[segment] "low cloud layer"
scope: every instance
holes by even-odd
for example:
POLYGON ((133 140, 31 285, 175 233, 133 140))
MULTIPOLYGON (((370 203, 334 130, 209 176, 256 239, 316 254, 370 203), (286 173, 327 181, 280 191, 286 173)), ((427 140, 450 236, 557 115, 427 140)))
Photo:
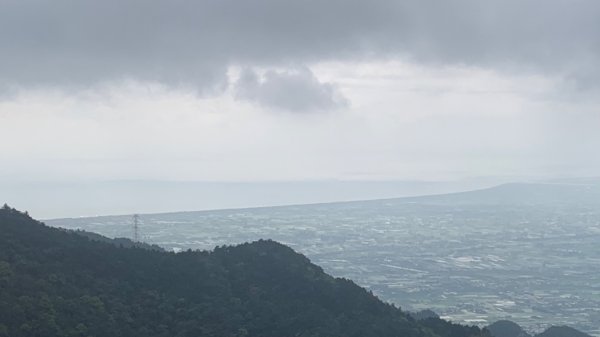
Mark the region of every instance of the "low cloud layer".
POLYGON ((250 69, 243 70, 235 84, 234 90, 237 98, 256 102, 264 106, 294 112, 316 111, 340 108, 348 105, 348 101, 337 89, 333 84, 320 82, 308 68, 302 68, 291 71, 268 71, 262 76, 250 69))
POLYGON ((462 0, 449 2, 429 0, 321 1, 292 1, 270 0, 242 1, 226 0, 174 1, 140 0, 71 1, 67 0, 5 0, 0 5, 0 87, 30 87, 35 86, 86 87, 101 82, 128 79, 159 82, 174 86, 187 86, 203 92, 225 88, 227 67, 237 64, 268 67, 291 63, 304 64, 325 61, 380 59, 398 57, 421 63, 463 65, 555 74, 576 82, 578 88, 595 87, 600 79, 599 67, 600 61, 600 2, 593 0, 561 0, 539 1, 499 0, 492 1, 462 0))

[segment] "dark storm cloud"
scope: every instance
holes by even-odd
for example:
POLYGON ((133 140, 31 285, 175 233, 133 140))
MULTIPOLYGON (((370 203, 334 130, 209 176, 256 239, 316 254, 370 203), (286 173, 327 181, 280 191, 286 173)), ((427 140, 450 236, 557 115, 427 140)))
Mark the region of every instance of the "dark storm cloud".
POLYGON ((243 70, 235 85, 235 92, 237 98, 258 102, 263 105, 294 112, 306 111, 327 110, 347 106, 348 102, 336 89, 332 84, 320 82, 308 68, 303 68, 292 71, 281 72, 275 71, 267 71, 261 79, 255 71, 249 69, 243 70))
POLYGON ((226 83, 225 69, 231 64, 262 66, 308 63, 318 61, 368 59, 401 56, 417 62, 440 64, 462 64, 524 71, 547 72, 582 81, 585 88, 598 82, 600 61, 600 2, 593 0, 497 0, 491 1, 469 0, 448 1, 428 0, 398 1, 307 0, 303 1, 263 0, 244 1, 222 0, 183 1, 119 0, 88 1, 82 0, 0 0, 0 84, 11 86, 57 85, 64 87, 90 85, 98 82, 129 78, 189 86, 202 90, 226 83))

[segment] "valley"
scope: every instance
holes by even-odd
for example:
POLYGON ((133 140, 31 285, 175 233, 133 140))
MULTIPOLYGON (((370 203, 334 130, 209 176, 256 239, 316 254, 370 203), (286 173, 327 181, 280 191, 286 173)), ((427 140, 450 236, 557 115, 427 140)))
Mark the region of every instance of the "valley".
MULTIPOLYGON (((596 336, 600 336, 600 251, 597 247, 600 237, 600 208, 594 196, 599 192, 595 184, 548 186, 516 184, 479 191, 440 196, 310 205, 142 215, 141 234, 148 243, 157 244, 169 250, 204 249, 267 238, 281 242, 304 254, 334 276, 346 277, 371 290, 383 300, 394 303, 408 310, 432 309, 443 317, 459 323, 486 325, 500 319, 510 319, 532 332, 539 332, 551 325, 569 325, 596 336), (537 195, 554 196, 540 201, 537 195), (551 187, 556 193, 547 193, 551 187)), ((45 223, 54 226, 83 229, 111 237, 131 237, 131 215, 105 217, 50 220, 45 223)))

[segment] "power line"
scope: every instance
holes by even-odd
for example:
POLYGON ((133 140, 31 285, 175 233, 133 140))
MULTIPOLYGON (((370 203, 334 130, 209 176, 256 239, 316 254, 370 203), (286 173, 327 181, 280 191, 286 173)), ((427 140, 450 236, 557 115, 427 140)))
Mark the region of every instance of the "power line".
POLYGON ((139 223, 140 225, 139 219, 139 215, 134 213, 132 221, 133 231, 133 241, 135 242, 139 242, 139 223))

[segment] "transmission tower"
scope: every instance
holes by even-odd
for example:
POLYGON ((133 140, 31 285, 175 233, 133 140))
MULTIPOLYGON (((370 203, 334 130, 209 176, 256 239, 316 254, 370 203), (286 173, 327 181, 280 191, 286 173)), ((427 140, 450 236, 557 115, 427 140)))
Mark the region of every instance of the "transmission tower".
POLYGON ((133 231, 133 241, 135 242, 139 242, 139 223, 140 225, 139 219, 139 215, 134 213, 132 221, 133 231))

